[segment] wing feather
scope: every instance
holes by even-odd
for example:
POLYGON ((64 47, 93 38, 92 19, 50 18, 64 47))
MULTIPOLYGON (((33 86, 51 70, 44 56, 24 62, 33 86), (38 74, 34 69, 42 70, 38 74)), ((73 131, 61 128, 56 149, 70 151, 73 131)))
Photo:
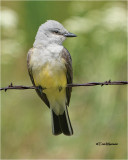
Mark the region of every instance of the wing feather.
MULTIPOLYGON (((73 80, 73 73, 72 64, 72 60, 70 54, 66 48, 65 47, 62 51, 62 57, 65 61, 65 64, 67 71, 66 75, 67 79, 67 84, 71 84, 73 80)), ((67 87, 66 90, 67 104, 69 107, 70 100, 72 89, 71 87, 67 87)))
MULTIPOLYGON (((33 53, 33 48, 31 48, 28 52, 27 58, 27 62, 28 72, 33 85, 35 86, 35 84, 33 76, 32 67, 30 66, 30 62, 31 56, 33 53)), ((38 85, 39 89, 35 89, 40 98, 43 100, 46 105, 50 108, 50 105, 48 100, 46 94, 42 92, 42 88, 43 87, 39 86, 38 85)))

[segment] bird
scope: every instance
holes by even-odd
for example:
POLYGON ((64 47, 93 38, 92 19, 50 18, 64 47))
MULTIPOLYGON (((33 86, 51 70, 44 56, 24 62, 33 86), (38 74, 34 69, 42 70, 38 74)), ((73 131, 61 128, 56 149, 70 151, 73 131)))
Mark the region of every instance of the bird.
POLYGON ((28 52, 27 57, 27 66, 29 75, 31 80, 33 84, 36 88, 36 91, 39 96, 48 107, 49 108, 51 112, 52 126, 52 134, 55 135, 59 135, 62 133, 67 136, 69 136, 73 135, 73 130, 69 116, 68 111, 68 106, 69 106, 72 89, 71 87, 67 87, 67 84, 72 84, 73 80, 72 58, 71 57, 70 53, 68 51, 63 45, 64 40, 69 37, 76 37, 76 35, 70 32, 66 29, 64 27, 62 24, 55 20, 48 20, 40 26, 37 32, 33 46, 28 52))

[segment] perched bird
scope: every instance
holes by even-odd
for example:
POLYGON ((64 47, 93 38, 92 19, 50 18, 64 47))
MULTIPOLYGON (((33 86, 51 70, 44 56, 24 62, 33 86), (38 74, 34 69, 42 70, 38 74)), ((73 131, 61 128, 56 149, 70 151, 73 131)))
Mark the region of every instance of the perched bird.
POLYGON ((73 79, 72 66, 72 62, 70 54, 66 48, 64 48, 62 44, 66 37, 76 37, 76 35, 67 31, 63 26, 62 24, 54 20, 48 20, 43 24, 39 27, 35 40, 35 41, 32 48, 28 51, 27 60, 28 71, 32 82, 34 86, 39 87, 35 90, 39 96, 43 101, 50 109, 51 110, 52 122, 52 132, 54 135, 58 135, 62 133, 69 136, 73 134, 73 131, 71 123, 69 118, 67 106, 69 106, 72 88, 68 88, 66 84, 71 84, 73 79))

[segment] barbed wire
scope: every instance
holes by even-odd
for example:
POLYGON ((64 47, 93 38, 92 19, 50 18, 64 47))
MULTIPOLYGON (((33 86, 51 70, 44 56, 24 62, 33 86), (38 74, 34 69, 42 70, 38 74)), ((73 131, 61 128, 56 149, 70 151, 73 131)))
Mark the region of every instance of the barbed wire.
MULTIPOLYGON (((88 86, 94 86, 101 85, 99 86, 110 85, 127 85, 128 83, 128 81, 114 81, 108 80, 110 81, 100 82, 92 82, 81 84, 67 84, 66 88, 67 87, 73 87, 88 86)), ((37 89, 40 87, 32 86, 22 86, 24 85, 15 86, 11 83, 10 85, 6 87, 0 88, 0 91, 4 90, 6 93, 7 90, 14 89, 22 90, 27 89, 37 89)), ((48 88, 42 88, 44 90, 48 88)))

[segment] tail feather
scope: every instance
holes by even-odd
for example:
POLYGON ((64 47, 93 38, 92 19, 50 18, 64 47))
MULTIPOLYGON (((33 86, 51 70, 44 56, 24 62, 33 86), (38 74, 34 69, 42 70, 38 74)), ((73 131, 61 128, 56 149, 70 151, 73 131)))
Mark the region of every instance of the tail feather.
POLYGON ((52 131, 54 135, 58 135, 62 133, 68 136, 73 135, 73 131, 72 127, 68 113, 67 106, 66 108, 62 115, 56 115, 52 109, 52 121, 53 119, 52 126, 52 131))
POLYGON ((59 116, 56 115, 53 110, 51 110, 52 118, 52 132, 54 135, 58 135, 62 133, 60 126, 59 120, 59 116))

